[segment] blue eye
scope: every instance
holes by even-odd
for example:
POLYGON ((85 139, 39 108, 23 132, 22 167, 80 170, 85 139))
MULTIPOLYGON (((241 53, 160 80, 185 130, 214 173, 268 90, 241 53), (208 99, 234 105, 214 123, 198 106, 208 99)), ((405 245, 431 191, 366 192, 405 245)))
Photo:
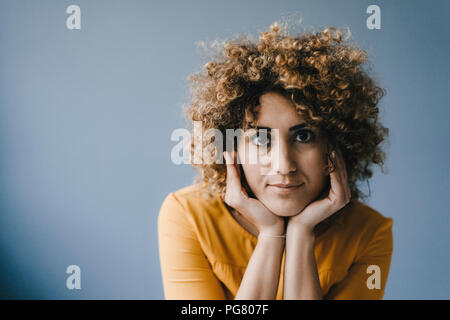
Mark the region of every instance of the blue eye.
POLYGON ((300 130, 302 131, 298 131, 295 135, 295 141, 302 142, 309 142, 313 140, 314 136, 313 132, 312 132, 308 130, 300 130))

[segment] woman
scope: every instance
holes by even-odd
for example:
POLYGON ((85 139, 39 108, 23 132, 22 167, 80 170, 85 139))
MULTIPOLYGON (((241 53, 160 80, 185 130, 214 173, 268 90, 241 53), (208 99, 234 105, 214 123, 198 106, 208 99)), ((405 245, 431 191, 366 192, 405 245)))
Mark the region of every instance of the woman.
MULTIPOLYGON (((191 75, 192 100, 187 109, 188 120, 201 122, 203 129, 214 129, 226 136, 227 129, 240 129, 244 132, 231 147, 222 140, 214 140, 217 147, 203 149, 201 162, 193 165, 201 172, 197 183, 168 195, 161 208, 158 221, 160 258, 166 299, 382 299, 393 249, 392 221, 358 200, 364 197, 356 183, 372 176, 371 164, 383 165, 384 153, 379 146, 389 131, 378 122, 378 103, 383 93, 362 67, 367 58, 363 51, 347 43, 340 30, 330 28, 313 34, 305 33, 292 37, 276 23, 256 41, 248 39, 229 40, 220 52, 205 65, 205 71, 191 75), (229 151, 223 153, 226 163, 221 162, 223 147, 229 151)), ((201 141, 209 143, 212 138, 202 136, 201 141)))

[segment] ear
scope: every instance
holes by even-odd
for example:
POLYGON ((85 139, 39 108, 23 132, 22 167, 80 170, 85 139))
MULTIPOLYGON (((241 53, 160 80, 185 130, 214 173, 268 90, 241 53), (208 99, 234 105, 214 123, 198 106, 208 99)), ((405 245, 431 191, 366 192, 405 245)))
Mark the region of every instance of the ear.
POLYGON ((335 170, 335 165, 332 157, 331 156, 331 152, 334 151, 335 147, 332 145, 333 144, 327 143, 327 150, 325 156, 325 164, 323 168, 325 176, 329 176, 329 174, 335 170), (331 165, 328 164, 331 163, 331 165))

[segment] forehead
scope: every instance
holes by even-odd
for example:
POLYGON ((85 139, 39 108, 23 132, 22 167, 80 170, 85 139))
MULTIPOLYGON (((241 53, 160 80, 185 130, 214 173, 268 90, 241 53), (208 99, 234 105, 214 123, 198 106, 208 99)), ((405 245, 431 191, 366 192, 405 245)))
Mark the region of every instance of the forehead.
POLYGON ((305 122, 305 118, 297 112, 294 105, 288 98, 277 92, 266 92, 260 96, 259 102, 260 102, 256 109, 257 113, 257 117, 256 121, 258 126, 266 126, 272 128, 281 128, 294 126, 294 125, 305 122))

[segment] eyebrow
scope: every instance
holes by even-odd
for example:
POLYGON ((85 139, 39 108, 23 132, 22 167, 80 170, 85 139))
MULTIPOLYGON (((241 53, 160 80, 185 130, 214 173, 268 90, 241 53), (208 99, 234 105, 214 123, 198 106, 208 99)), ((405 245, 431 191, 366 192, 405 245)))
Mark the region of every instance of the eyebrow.
MULTIPOLYGON (((299 124, 298 124, 289 128, 289 131, 294 131, 303 128, 308 127, 308 124, 306 123, 301 123, 299 124)), ((267 129, 265 130, 271 131, 272 129, 273 128, 262 126, 253 126, 250 128, 259 129, 257 130, 263 129, 267 129)))

